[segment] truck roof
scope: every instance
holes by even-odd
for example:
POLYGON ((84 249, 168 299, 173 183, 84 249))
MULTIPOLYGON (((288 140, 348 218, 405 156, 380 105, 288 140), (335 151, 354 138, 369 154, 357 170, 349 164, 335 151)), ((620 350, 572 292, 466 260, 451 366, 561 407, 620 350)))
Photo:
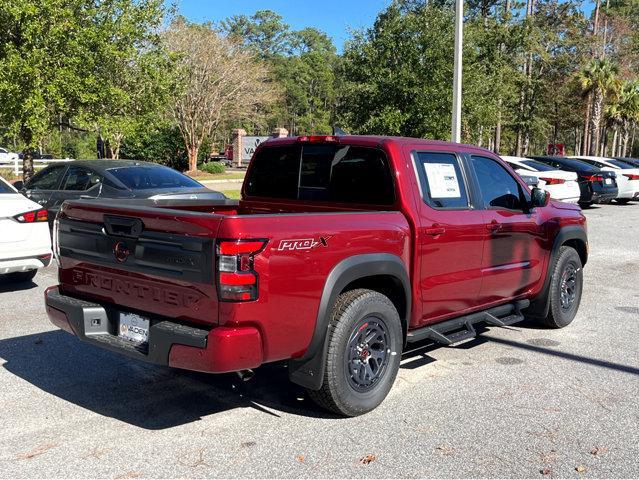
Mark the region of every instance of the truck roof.
POLYGON ((452 150, 461 151, 474 151, 495 154, 489 150, 474 145, 462 144, 438 140, 423 139, 419 138, 394 136, 366 135, 312 135, 308 136, 298 136, 279 138, 273 138, 263 142, 264 146, 294 144, 305 139, 314 138, 321 142, 321 138, 323 137, 330 141, 345 144, 356 144, 364 146, 378 146, 382 144, 389 143, 396 146, 415 145, 423 146, 425 148, 436 146, 438 147, 447 146, 452 150))

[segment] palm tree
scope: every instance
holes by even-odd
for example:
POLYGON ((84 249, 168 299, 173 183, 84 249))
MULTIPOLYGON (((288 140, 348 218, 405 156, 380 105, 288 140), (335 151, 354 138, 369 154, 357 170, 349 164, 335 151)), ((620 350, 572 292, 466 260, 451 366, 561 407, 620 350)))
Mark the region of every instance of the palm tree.
POLYGON ((630 132, 636 125, 639 120, 639 80, 623 82, 619 89, 618 100, 619 115, 621 120, 622 140, 620 143, 620 156, 626 156, 628 148, 630 132))
POLYGON ((605 98, 608 91, 616 85, 617 81, 618 67, 606 59, 594 59, 580 72, 579 79, 583 92, 592 98, 592 109, 589 128, 590 132, 590 147, 588 153, 590 155, 596 155, 600 139, 600 129, 603 112, 605 98))

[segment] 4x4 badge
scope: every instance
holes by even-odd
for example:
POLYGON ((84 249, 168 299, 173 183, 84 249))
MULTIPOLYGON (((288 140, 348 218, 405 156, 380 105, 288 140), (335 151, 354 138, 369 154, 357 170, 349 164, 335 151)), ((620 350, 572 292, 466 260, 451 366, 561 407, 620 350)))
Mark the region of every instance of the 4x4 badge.
POLYGON ((284 250, 308 250, 316 247, 319 245, 326 247, 328 246, 328 240, 333 236, 327 235, 329 236, 322 236, 317 239, 313 238, 297 239, 293 239, 281 240, 277 250, 281 251, 284 250))

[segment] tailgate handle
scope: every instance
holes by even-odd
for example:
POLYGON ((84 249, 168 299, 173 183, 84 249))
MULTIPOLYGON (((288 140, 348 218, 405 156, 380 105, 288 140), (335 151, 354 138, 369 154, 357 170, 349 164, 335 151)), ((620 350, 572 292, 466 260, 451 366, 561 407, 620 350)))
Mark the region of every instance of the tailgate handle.
POLYGON ((104 224, 106 232, 110 235, 138 238, 141 234, 144 228, 143 222, 137 218, 112 216, 110 215, 104 215, 104 224))

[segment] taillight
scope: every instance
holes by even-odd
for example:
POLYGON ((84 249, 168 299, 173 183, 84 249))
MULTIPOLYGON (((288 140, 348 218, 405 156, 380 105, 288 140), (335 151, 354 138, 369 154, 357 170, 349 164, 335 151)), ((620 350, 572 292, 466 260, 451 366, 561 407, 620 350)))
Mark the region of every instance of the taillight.
POLYGON ((565 179, 549 178, 539 177, 539 179, 545 181, 546 183, 546 185, 556 185, 565 183, 565 179))
POLYGON ((17 221, 20 223, 25 223, 48 222, 48 213, 46 209, 39 209, 19 214, 13 217, 17 221))
POLYGON ((595 181, 603 182, 604 180, 603 176, 601 175, 594 175, 590 176, 586 175, 583 175, 580 177, 590 182, 597 182, 595 181))
POLYGON ((258 296, 258 275, 254 269, 254 257, 263 250, 267 242, 266 240, 224 240, 217 243, 218 296, 221 301, 249 301, 256 300, 258 296))
POLYGON ((626 177, 630 180, 639 180, 639 175, 635 174, 621 174, 626 177))

